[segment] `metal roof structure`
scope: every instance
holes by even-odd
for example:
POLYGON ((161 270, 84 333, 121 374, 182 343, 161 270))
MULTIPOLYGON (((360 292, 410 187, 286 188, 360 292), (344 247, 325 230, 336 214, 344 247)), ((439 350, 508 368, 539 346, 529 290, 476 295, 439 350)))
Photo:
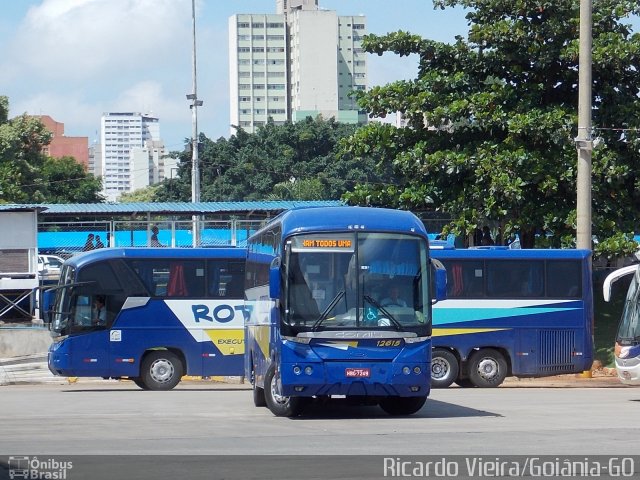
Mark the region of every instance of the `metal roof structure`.
POLYGON ((231 213, 276 212, 304 207, 333 206, 343 205, 342 201, 334 200, 326 201, 258 201, 236 202, 201 202, 197 203, 185 202, 169 202, 159 203, 147 202, 125 203, 57 204, 0 204, 0 211, 14 211, 37 210, 44 216, 93 215, 102 215, 106 216, 115 215, 151 214, 162 215, 198 215, 231 213))

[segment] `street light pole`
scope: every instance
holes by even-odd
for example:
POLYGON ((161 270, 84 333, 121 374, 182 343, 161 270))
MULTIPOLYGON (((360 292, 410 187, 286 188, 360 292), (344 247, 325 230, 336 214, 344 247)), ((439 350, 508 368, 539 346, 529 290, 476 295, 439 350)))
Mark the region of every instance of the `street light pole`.
MULTIPOLYGON (((197 98, 197 79, 196 56, 196 28, 195 5, 195 0, 192 0, 192 36, 193 40, 192 53, 192 93, 186 95, 186 99, 191 100, 190 106, 192 114, 192 134, 191 138, 192 158, 192 204, 200 203, 200 181, 199 164, 197 114, 197 108, 203 105, 203 102, 197 98)), ((194 214, 192 218, 193 224, 193 247, 197 247, 200 243, 199 234, 198 216, 194 214)))
POLYGON ((591 122, 592 98, 592 0, 580 0, 579 70, 578 134, 575 140, 578 154, 577 167, 577 221, 576 244, 579 249, 592 249, 592 213, 591 196, 592 156, 593 142, 591 134, 592 126, 591 122))

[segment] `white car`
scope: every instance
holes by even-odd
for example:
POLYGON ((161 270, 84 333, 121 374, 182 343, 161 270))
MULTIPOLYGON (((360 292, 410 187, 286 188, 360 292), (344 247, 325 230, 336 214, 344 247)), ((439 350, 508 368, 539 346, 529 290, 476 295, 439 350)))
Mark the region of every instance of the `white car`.
POLYGON ((59 277, 62 265, 65 261, 61 257, 54 255, 38 255, 38 272, 41 277, 49 279, 56 279, 59 277))

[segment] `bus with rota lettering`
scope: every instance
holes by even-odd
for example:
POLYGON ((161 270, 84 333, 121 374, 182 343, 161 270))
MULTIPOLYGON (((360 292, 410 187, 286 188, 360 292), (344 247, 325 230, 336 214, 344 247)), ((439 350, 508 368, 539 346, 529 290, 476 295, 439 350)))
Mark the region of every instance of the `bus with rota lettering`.
POLYGON ((243 372, 244 336, 243 288, 246 250, 242 248, 173 249, 169 248, 115 248, 95 250, 72 257, 63 264, 58 285, 43 293, 43 304, 54 340, 48 352, 48 367, 55 375, 79 377, 128 378, 144 390, 170 390, 179 383, 183 375, 202 376, 241 376, 243 372))
POLYGON ((414 414, 423 406, 429 393, 432 319, 432 304, 445 294, 446 273, 430 259, 428 237, 422 222, 412 213, 387 209, 345 206, 339 207, 294 209, 281 214, 249 238, 245 282, 246 320, 245 376, 252 384, 254 405, 267 406, 275 416, 298 416, 310 401, 340 397, 356 404, 377 404, 390 415, 414 414))
POLYGON ((625 384, 634 385, 640 385, 640 269, 638 263, 615 270, 606 277, 603 283, 603 294, 605 302, 611 301, 612 285, 621 278, 632 274, 632 277, 627 292, 623 309, 616 334, 614 352, 616 372, 620 381, 625 384))
POLYGON ((455 383, 462 387, 498 387, 507 376, 528 377, 539 377, 582 372, 591 369, 593 358, 593 301, 590 251, 571 249, 509 249, 505 247, 480 247, 464 249, 431 249, 432 256, 444 264, 447 274, 447 299, 434 306, 433 325, 432 388, 443 388, 455 383))

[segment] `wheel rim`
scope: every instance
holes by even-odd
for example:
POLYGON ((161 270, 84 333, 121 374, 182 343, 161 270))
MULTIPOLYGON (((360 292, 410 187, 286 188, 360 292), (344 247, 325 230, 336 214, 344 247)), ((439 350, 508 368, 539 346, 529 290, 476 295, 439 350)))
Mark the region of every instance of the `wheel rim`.
POLYGON ((281 395, 281 383, 279 375, 275 374, 273 379, 271 383, 271 387, 270 389, 272 398, 277 404, 282 405, 286 404, 289 400, 289 397, 281 395))
POLYGON ((152 364, 150 368, 150 375, 152 379, 156 382, 161 383, 167 383, 174 377, 175 371, 173 364, 169 360, 165 359, 156 359, 152 364))
POLYGON ((480 376, 481 377, 486 380, 491 380, 497 377, 499 372, 499 366, 496 360, 492 358, 482 358, 478 364, 477 371, 480 376))
POLYGON ((431 371, 431 375, 433 379, 440 380, 448 377, 451 371, 451 367, 449 363, 444 359, 440 357, 435 357, 437 358, 432 359, 431 371))

